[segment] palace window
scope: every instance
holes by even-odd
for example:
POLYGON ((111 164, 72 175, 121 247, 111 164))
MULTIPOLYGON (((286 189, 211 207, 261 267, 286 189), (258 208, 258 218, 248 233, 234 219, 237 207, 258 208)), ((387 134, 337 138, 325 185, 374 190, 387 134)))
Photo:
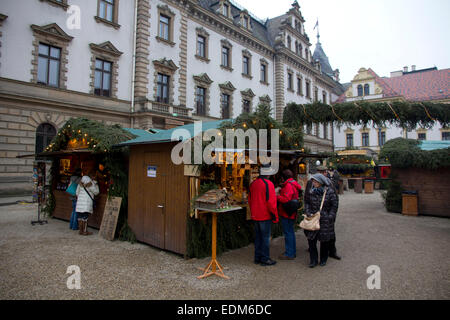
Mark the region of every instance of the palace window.
POLYGON ((450 132, 448 131, 442 131, 442 140, 445 141, 450 141, 450 132))
POLYGON ((206 88, 201 87, 197 87, 196 92, 196 114, 198 115, 202 115, 202 116, 206 115, 206 88))
POLYGON ((362 138, 362 146, 364 147, 368 147, 369 145, 369 133, 367 132, 363 132, 361 136, 362 138))
POLYGON ((418 133, 418 140, 426 140, 426 133, 418 133))
POLYGON ((362 85, 358 85, 357 88, 357 92, 358 96, 363 96, 363 89, 362 85))
POLYGON ((292 73, 288 72, 287 76, 288 76, 287 80, 288 86, 287 88, 289 91, 293 91, 293 77, 292 73))
POLYGON ((302 79, 301 77, 297 77, 297 94, 302 95, 303 95, 302 88, 302 79))
POLYGON ((347 133, 346 136, 346 143, 347 147, 353 147, 353 134, 351 133, 347 133))
POLYGON ((113 22, 114 20, 114 11, 115 1, 113 0, 99 0, 99 10, 98 15, 99 17, 108 21, 113 22))
POLYGON ((243 110, 242 108, 243 113, 250 113, 251 111, 251 101, 244 99, 243 102, 243 110))
POLYGON ((365 84, 364 87, 364 95, 370 95, 370 89, 369 84, 365 84))
POLYGON ((44 123, 39 125, 36 131, 35 149, 35 153, 38 154, 44 151, 44 150, 50 143, 55 136, 56 134, 56 130, 54 126, 48 123, 44 123))
POLYGON ((205 37, 198 35, 197 38, 197 54, 199 57, 206 58, 206 41, 205 37))
POLYGON ((230 49, 227 47, 223 46, 222 49, 222 58, 221 63, 223 67, 230 68, 230 49))
POLYGON ((170 17, 168 17, 164 15, 160 15, 159 24, 159 37, 165 40, 170 41, 170 32, 169 34, 170 28, 170 17))
POLYGON ((38 83, 44 84, 50 86, 59 87, 59 82, 61 55, 61 49, 56 47, 51 46, 46 44, 40 43, 39 45, 38 68, 38 75, 37 79, 38 83))
POLYGON ((230 117, 230 97, 228 94, 222 93, 221 96, 221 118, 224 119, 229 119, 230 117))
POLYGON ((386 140, 386 132, 384 131, 379 130, 378 135, 378 144, 379 146, 383 146, 385 144, 386 140))
POLYGON ((261 59, 260 62, 260 82, 267 85, 268 83, 268 76, 267 78, 268 72, 268 63, 265 59, 261 59))
POLYGON ((290 51, 291 47, 291 37, 289 36, 287 36, 287 47, 290 51))
POLYGON ((243 58, 242 75, 246 77, 251 79, 252 77, 251 75, 252 71, 251 64, 251 60, 252 54, 247 50, 243 50, 242 52, 243 58))
POLYGON ((158 73, 157 78, 157 91, 156 96, 157 102, 160 102, 168 104, 169 102, 169 93, 170 85, 169 87, 170 76, 164 74, 158 73))
POLYGON ((308 81, 306 81, 306 98, 311 98, 311 89, 310 82, 308 81))
POLYGON ((111 90, 112 68, 112 63, 110 62, 99 59, 96 59, 95 68, 95 85, 94 94, 102 96, 111 96, 111 90))

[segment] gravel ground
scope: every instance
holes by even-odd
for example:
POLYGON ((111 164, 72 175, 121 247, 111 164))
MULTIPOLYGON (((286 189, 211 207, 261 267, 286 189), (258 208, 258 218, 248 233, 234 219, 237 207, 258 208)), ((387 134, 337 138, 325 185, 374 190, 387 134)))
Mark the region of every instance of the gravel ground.
MULTIPOLYGON (((410 217, 385 212, 380 193, 358 194, 350 191, 340 197, 340 207, 336 226, 338 253, 343 257, 341 261, 330 259, 325 267, 308 268, 307 242, 301 230, 297 232, 297 258, 293 261, 278 261, 276 266, 264 267, 253 264, 253 245, 222 254, 218 258, 230 280, 226 280, 215 276, 200 280, 195 277, 202 273, 198 268, 208 265, 209 258, 186 260, 177 255, 145 245, 118 241, 110 242, 99 237, 96 229, 93 236, 83 237, 69 229, 68 222, 50 218, 47 225, 31 225, 30 221, 36 219, 37 204, 22 203, 0 207, 0 299, 221 299, 229 300, 242 299, 450 299, 450 220, 445 218, 423 217, 410 217), (80 266, 81 273, 81 290, 71 290, 66 287, 67 268, 72 265, 80 266), (366 285, 368 277, 367 267, 371 265, 378 265, 381 271, 381 289, 369 290, 366 285)), ((283 251, 284 245, 283 237, 271 241, 271 254, 274 259, 283 251)))

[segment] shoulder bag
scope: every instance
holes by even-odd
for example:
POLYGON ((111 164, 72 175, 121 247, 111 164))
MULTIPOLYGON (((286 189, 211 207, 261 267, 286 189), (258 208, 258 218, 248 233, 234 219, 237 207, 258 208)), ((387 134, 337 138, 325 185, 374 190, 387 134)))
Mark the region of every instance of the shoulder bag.
POLYGON ((327 191, 327 189, 325 189, 322 199, 319 211, 316 212, 316 213, 309 217, 307 215, 303 214, 304 219, 301 221, 300 225, 299 225, 302 229, 312 231, 320 230, 320 212, 322 209, 325 198, 327 191))

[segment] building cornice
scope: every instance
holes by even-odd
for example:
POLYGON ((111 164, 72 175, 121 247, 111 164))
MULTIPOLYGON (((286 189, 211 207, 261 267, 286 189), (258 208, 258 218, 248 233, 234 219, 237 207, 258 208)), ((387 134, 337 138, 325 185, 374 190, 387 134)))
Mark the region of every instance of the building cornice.
POLYGON ((247 48, 258 52, 267 57, 273 58, 275 51, 270 45, 264 43, 248 32, 243 32, 243 29, 239 26, 234 25, 232 21, 222 16, 209 11, 205 9, 192 0, 163 0, 165 2, 187 11, 190 18, 200 24, 211 29, 227 38, 239 43, 247 48))
POLYGON ((26 107, 32 106, 36 106, 36 110, 42 110, 42 107, 57 109, 64 113, 78 111, 84 111, 90 114, 95 113, 127 117, 129 116, 130 101, 104 97, 95 96, 90 94, 63 89, 44 86, 37 84, 4 78, 0 78, 0 99, 3 101, 10 101, 15 104, 19 102, 30 104, 26 107), (11 90, 11 86, 15 86, 16 90, 11 90), (33 95, 33 91, 39 94, 33 95), (122 111, 117 109, 124 109, 122 111), (57 95, 58 99, 55 98, 57 95))

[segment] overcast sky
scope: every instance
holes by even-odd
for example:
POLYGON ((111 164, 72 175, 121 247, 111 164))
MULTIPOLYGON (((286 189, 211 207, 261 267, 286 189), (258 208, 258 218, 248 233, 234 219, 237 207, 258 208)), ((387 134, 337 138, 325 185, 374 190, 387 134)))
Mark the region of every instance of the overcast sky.
MULTIPOLYGON (((416 65, 417 70, 433 67, 440 69, 450 68, 450 0, 298 0, 301 12, 305 20, 305 28, 312 44, 311 50, 313 53, 317 39, 317 29, 313 30, 316 20, 319 20, 320 41, 333 69, 339 68, 341 83, 350 82, 361 67, 371 68, 380 76, 390 76, 390 72, 400 70, 405 66, 416 65)), ((286 13, 290 8, 294 0, 233 0, 261 19, 272 18, 286 13)))

